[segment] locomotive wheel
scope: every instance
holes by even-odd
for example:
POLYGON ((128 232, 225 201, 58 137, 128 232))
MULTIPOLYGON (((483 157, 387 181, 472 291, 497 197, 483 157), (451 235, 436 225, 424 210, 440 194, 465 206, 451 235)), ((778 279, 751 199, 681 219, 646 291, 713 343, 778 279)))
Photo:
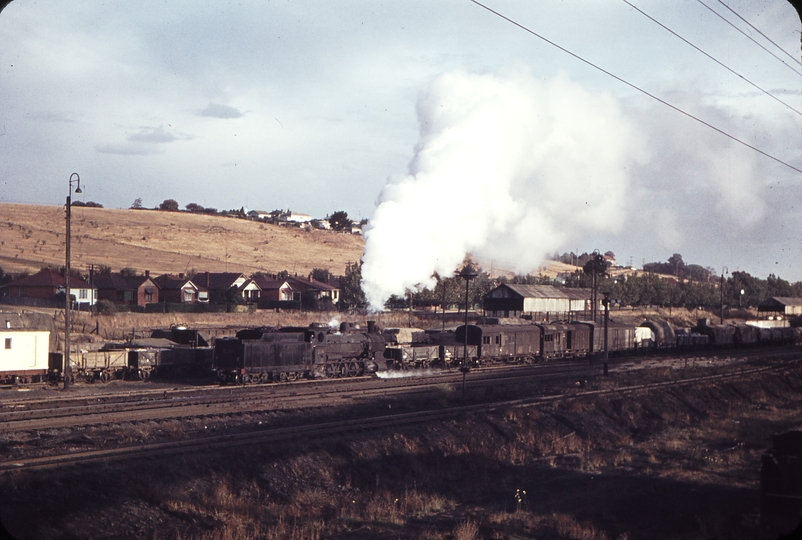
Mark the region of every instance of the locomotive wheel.
POLYGON ((335 365, 328 362, 325 366, 325 377, 328 378, 333 378, 335 377, 337 372, 336 373, 335 365))
POLYGON ((247 384, 251 382, 253 380, 252 379, 251 375, 246 373, 247 374, 242 374, 242 384, 247 384))
POLYGON ((269 373, 264 372, 260 374, 259 378, 259 382, 264 383, 266 383, 270 381, 270 377, 269 373))
POLYGON ((297 380, 297 373, 295 372, 289 372, 287 375, 287 377, 289 381, 293 381, 297 380))
POLYGON ((348 364, 348 369, 347 376, 350 377, 354 377, 358 375, 359 373, 359 367, 357 363, 352 362, 348 364))
POLYGON ((286 372, 280 372, 279 375, 279 381, 282 382, 287 382, 288 378, 288 373, 286 372))
POLYGON ((339 377, 344 377, 348 376, 348 368, 346 363, 341 363, 337 365, 338 378, 339 377))

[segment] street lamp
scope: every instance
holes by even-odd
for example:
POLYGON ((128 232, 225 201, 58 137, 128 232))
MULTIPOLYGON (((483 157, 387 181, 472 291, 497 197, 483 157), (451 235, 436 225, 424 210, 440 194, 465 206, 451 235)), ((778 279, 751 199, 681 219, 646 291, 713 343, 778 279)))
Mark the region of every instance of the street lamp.
POLYGON ((610 301, 609 292, 603 292, 603 298, 602 302, 604 306, 604 346, 603 369, 603 375, 608 377, 608 331, 609 311, 609 307, 610 301))
POLYGON ((463 375, 463 379, 462 398, 465 399, 465 393, 466 375, 470 370, 467 360, 468 328, 468 316, 469 294, 469 286, 470 280, 475 278, 478 276, 478 272, 469 264, 464 266, 462 270, 454 275, 466 280, 465 315, 464 350, 462 362, 460 369, 463 375))
POLYGON ((73 190, 73 185, 76 186, 74 193, 78 194, 82 193, 80 186, 80 178, 78 173, 72 173, 69 177, 65 211, 66 215, 66 254, 65 277, 65 337, 64 360, 64 390, 69 388, 72 376, 70 362, 70 315, 71 305, 70 282, 70 255, 71 233, 71 197, 73 190))
POLYGON ((720 312, 720 324, 724 325, 723 324, 724 316, 724 287, 725 279, 724 277, 725 273, 728 273, 728 269, 725 265, 722 269, 720 280, 720 297, 721 301, 720 312))

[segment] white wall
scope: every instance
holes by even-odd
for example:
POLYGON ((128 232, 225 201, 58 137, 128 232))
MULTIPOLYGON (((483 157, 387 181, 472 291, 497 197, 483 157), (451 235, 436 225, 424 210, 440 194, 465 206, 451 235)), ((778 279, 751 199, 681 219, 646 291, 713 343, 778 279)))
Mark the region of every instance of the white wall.
POLYGON ((0 329, 0 373, 7 371, 48 370, 49 339, 50 333, 46 331, 0 329))

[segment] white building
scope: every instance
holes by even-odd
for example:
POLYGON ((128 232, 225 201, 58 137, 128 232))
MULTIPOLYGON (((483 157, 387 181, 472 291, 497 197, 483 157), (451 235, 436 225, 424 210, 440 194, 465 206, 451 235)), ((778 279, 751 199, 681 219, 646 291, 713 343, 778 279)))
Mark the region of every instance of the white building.
POLYGON ((41 377, 47 375, 48 365, 50 332, 37 330, 4 328, 0 329, 0 382, 13 382, 13 376, 25 380, 32 380, 36 377, 41 377))

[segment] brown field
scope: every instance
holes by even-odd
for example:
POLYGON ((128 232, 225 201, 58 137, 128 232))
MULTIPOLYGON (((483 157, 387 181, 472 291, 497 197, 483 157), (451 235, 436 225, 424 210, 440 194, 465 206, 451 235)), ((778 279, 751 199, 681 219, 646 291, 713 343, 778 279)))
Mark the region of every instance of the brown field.
MULTIPOLYGON (((336 274, 344 274, 346 262, 360 261, 364 248, 364 240, 361 236, 320 230, 307 231, 248 220, 183 212, 73 207, 72 214, 71 265, 86 274, 89 264, 110 266, 115 272, 123 268, 134 268, 141 273, 149 269, 154 275, 198 271, 235 271, 250 274, 259 271, 274 273, 285 270, 305 277, 314 268, 325 268, 336 274)), ((44 266, 63 266, 65 262, 65 215, 63 206, 0 204, 0 266, 6 273, 35 272, 44 266)), ((553 278, 560 272, 571 272, 578 268, 555 261, 545 261, 531 273, 553 278)), ((488 263, 486 269, 493 275, 511 277, 515 272, 488 263)))
MULTIPOLYGON (((90 264, 110 266, 114 271, 129 267, 141 272, 149 270, 156 275, 166 273, 190 273, 194 271, 278 272, 286 270, 293 274, 306 275, 314 268, 325 268, 336 274, 344 273, 346 262, 360 260, 365 242, 361 236, 320 230, 305 231, 242 219, 178 212, 72 207, 71 256, 72 266, 84 273, 90 264)), ((6 272, 38 271, 42 266, 63 266, 65 261, 65 215, 63 206, 0 204, 0 267, 6 272)))

